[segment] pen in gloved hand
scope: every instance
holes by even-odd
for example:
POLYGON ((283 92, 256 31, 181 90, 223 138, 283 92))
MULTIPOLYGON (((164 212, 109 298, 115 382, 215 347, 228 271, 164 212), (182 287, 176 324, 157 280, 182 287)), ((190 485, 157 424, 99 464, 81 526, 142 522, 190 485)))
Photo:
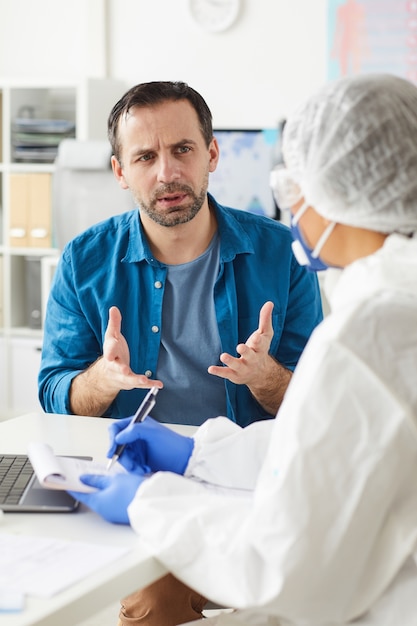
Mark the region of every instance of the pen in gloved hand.
MULTIPOLYGON (((131 424, 136 423, 142 422, 149 414, 154 406, 156 402, 155 397, 159 390, 157 387, 152 387, 146 395, 143 401, 136 412, 132 417, 131 424)), ((117 447, 115 452, 112 457, 108 462, 107 469, 109 470, 120 457, 125 447, 125 444, 119 444, 117 447)))

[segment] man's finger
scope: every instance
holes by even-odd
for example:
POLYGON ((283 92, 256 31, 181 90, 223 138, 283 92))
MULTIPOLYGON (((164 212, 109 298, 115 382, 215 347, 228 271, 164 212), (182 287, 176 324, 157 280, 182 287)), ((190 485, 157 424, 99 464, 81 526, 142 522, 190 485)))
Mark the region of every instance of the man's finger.
POLYGON ((274 306, 273 302, 267 301, 262 307, 260 311, 259 318, 259 326, 258 331, 263 334, 269 334, 267 335, 273 334, 272 315, 273 308, 274 306))
POLYGON ((106 331, 106 335, 109 335, 114 337, 118 337, 121 333, 121 322, 122 318, 121 314, 119 310, 116 306, 112 306, 109 310, 109 318, 107 327, 106 331))

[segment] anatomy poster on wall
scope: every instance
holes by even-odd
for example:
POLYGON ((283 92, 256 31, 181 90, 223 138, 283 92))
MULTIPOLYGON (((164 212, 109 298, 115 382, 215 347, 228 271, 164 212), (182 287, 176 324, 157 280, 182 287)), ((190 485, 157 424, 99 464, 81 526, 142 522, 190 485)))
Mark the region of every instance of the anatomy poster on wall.
POLYGON ((398 75, 417 83, 417 0, 406 0, 402 2, 398 0, 328 0, 328 77, 331 79, 354 74, 376 72, 386 72, 398 75))

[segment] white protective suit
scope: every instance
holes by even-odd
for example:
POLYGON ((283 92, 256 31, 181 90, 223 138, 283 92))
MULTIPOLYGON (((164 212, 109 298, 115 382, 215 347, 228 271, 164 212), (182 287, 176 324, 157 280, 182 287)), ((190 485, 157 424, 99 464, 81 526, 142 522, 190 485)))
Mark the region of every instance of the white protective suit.
POLYGON ((239 609, 236 613, 212 619, 212 623, 221 624, 339 626, 352 623, 356 626, 417 626, 417 239, 392 234, 378 252, 345 268, 330 297, 332 314, 315 330, 298 365, 277 418, 242 429, 224 418, 209 420, 198 430, 186 477, 160 472, 141 485, 129 509, 131 523, 158 559, 179 579, 216 602, 239 609))

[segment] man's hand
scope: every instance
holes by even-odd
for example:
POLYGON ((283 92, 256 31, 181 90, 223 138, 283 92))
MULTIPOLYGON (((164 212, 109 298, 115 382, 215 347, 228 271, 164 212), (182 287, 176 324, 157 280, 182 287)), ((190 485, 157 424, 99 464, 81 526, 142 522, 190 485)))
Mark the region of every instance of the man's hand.
POLYGON ((124 337, 121 332, 121 325, 122 317, 118 308, 114 306, 109 309, 109 321, 104 338, 103 351, 103 356, 101 360, 101 368, 104 369, 104 376, 109 379, 109 385, 117 393, 121 390, 128 390, 136 388, 148 388, 155 386, 159 388, 163 387, 162 381, 152 380, 144 375, 136 374, 130 369, 130 354, 128 345, 124 337))
POLYGON ((236 384, 246 384, 255 398, 268 413, 274 415, 280 406, 284 393, 291 377, 291 372, 279 364, 269 353, 270 346, 273 335, 272 315, 273 307, 273 302, 266 302, 261 309, 259 317, 259 328, 253 332, 244 344, 238 344, 236 350, 240 357, 234 357, 227 353, 220 354, 220 360, 227 367, 217 366, 211 366, 207 369, 209 373, 231 381, 236 384))
POLYGON ((215 366, 211 366, 207 369, 209 373, 227 379, 236 384, 244 384, 249 385, 258 379, 262 380, 265 369, 268 368, 270 359, 269 350, 273 335, 272 318, 273 302, 266 302, 261 309, 259 317, 259 326, 257 330, 253 332, 244 344, 238 344, 236 350, 240 357, 234 357, 227 353, 221 353, 220 359, 227 367, 215 366))
POLYGON ((109 322, 104 336, 103 355, 88 368, 73 379, 70 390, 70 406, 73 413, 78 415, 99 416, 105 412, 119 392, 121 390, 128 390, 136 388, 149 388, 154 386, 162 389, 163 383, 159 380, 153 380, 142 374, 135 374, 130 367, 130 354, 128 345, 121 331, 121 323, 122 317, 118 308, 113 306, 109 311, 109 322))

